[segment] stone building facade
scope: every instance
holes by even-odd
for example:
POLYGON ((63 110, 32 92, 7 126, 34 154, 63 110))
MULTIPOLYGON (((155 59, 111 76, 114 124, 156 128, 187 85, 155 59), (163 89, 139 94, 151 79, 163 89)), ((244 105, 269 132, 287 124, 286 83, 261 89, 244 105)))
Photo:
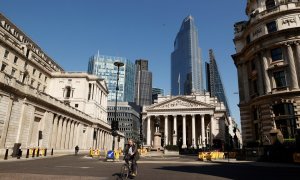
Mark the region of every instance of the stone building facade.
POLYGON ((158 102, 148 107, 144 108, 143 113, 143 129, 145 140, 144 145, 155 149, 160 148, 166 145, 178 145, 184 148, 202 148, 213 145, 213 141, 218 139, 225 143, 225 127, 229 126, 228 116, 224 104, 219 102, 216 97, 211 97, 209 93, 203 94, 194 94, 186 96, 158 96, 158 102))
MULTIPOLYGON (((123 133, 125 138, 125 142, 126 142, 130 139, 132 139, 136 141, 134 142, 138 142, 139 138, 140 122, 140 106, 139 106, 132 102, 117 102, 117 110, 116 119, 118 123, 119 132, 123 133)), ((115 102, 108 102, 108 123, 111 124, 111 123, 115 118, 115 102)))
POLYGON ((237 53, 232 56, 238 72, 239 91, 240 99, 239 108, 240 106, 242 134, 244 143, 256 141, 266 145, 271 143, 272 135, 274 132, 286 139, 294 139, 296 132, 299 128, 300 93, 299 89, 300 77, 300 2, 297 0, 248 0, 246 10, 248 16, 248 20, 239 22, 234 25, 235 29, 235 36, 234 41, 237 53))
MULTIPOLYGON (((54 152, 65 151, 73 152, 75 146, 77 145, 83 150, 93 147, 104 148, 110 148, 112 139, 110 131, 110 126, 104 120, 107 115, 99 116, 99 119, 92 116, 92 114, 83 111, 71 106, 61 99, 55 98, 56 92, 51 84, 55 78, 59 78, 64 75, 59 75, 60 73, 65 74, 63 69, 52 59, 36 44, 17 27, 4 16, 0 13, 0 113, 0 154, 3 154, 5 149, 10 149, 14 147, 16 143, 20 143, 22 149, 37 147, 50 149, 54 148, 54 152)), ((107 89, 101 89, 104 96, 106 101, 107 95, 107 89)), ((102 114, 106 114, 106 109, 104 109, 102 114)), ((100 84, 100 80, 90 80, 96 81, 100 84)), ((105 103, 101 105, 104 108, 105 103)))

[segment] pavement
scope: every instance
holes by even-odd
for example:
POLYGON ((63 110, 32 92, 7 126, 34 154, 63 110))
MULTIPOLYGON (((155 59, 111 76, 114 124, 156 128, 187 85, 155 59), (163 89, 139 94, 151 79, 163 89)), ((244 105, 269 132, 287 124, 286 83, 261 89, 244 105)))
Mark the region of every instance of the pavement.
MULTIPOLYGON (((208 161, 198 161, 197 156, 178 156, 176 157, 142 157, 138 162, 138 175, 135 179, 150 180, 167 180, 171 179, 177 180, 210 179, 215 180, 222 179, 265 179, 297 179, 300 175, 300 166, 291 164, 266 163, 247 161, 237 161, 233 159, 227 159, 208 161)), ((49 179, 53 180, 58 179, 74 180, 118 179, 120 174, 119 174, 123 161, 115 162, 107 162, 104 157, 98 158, 94 158, 84 155, 75 156, 73 155, 69 155, 65 156, 55 156, 32 158, 28 159, 24 158, 18 159, 0 160, 0 180, 4 179, 39 180, 49 179)))

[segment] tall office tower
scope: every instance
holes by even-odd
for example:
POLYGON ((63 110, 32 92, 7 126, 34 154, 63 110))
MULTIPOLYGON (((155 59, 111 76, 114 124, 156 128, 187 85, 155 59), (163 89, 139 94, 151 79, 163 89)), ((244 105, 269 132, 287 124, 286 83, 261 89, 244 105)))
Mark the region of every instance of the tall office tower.
POLYGON ((296 135, 300 133, 300 121, 299 117, 300 107, 300 43, 300 21, 299 17, 300 11, 299 1, 257 0, 255 1, 247 0, 246 13, 248 17, 247 21, 236 22, 234 26, 235 34, 234 40, 236 52, 232 57, 237 68, 240 100, 239 105, 241 117, 241 123, 243 142, 247 145, 255 141, 265 145, 273 144, 276 137, 283 139, 295 139, 296 135))
POLYGON ((229 117, 230 115, 230 110, 227 101, 227 99, 223 85, 215 58, 212 48, 209 51, 210 62, 208 63, 206 63, 206 76, 207 84, 206 82, 207 87, 207 91, 209 91, 211 95, 217 97, 220 102, 223 102, 226 107, 226 109, 229 117))
POLYGON ((116 93, 117 75, 118 68, 114 65, 114 62, 123 62, 125 66, 121 67, 120 66, 119 77, 119 81, 118 83, 119 87, 117 100, 123 102, 134 102, 134 85, 135 87, 134 81, 135 71, 134 64, 130 61, 127 59, 123 57, 118 57, 99 55, 99 53, 96 55, 91 57, 89 61, 88 68, 88 73, 96 75, 106 80, 109 92, 108 99, 108 101, 115 101, 116 97, 116 93))
POLYGON ((174 42, 174 50, 171 55, 171 95, 188 95, 194 92, 203 92, 203 81, 202 72, 201 53, 201 49, 199 48, 198 37, 198 32, 194 22, 194 18, 191 16, 187 16, 184 20, 174 42))
POLYGON ((152 104, 152 72, 148 71, 148 60, 144 60, 140 59, 138 60, 136 60, 135 65, 136 70, 135 73, 135 100, 136 104, 142 106, 146 105, 147 106, 152 104))

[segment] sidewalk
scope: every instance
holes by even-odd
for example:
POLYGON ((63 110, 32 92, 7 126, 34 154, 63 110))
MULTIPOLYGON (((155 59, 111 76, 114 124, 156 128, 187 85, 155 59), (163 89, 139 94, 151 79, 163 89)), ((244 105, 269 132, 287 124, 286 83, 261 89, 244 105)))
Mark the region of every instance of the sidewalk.
POLYGON ((236 164, 243 164, 255 166, 264 167, 285 167, 296 168, 300 168, 300 164, 284 163, 267 162, 263 162, 249 161, 242 160, 230 159, 216 159, 218 160, 206 161, 208 162, 223 163, 223 164, 227 163, 236 164))

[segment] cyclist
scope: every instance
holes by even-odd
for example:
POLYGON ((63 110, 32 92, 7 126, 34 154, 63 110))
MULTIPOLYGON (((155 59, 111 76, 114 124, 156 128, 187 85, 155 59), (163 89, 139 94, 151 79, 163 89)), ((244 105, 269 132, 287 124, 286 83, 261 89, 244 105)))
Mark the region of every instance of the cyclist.
POLYGON ((131 170, 132 168, 131 176, 136 176, 137 162, 137 161, 139 158, 139 154, 137 150, 136 144, 134 143, 132 139, 129 139, 124 152, 125 152, 125 154, 124 158, 126 163, 129 164, 129 160, 130 161, 132 162, 132 166, 131 170))

